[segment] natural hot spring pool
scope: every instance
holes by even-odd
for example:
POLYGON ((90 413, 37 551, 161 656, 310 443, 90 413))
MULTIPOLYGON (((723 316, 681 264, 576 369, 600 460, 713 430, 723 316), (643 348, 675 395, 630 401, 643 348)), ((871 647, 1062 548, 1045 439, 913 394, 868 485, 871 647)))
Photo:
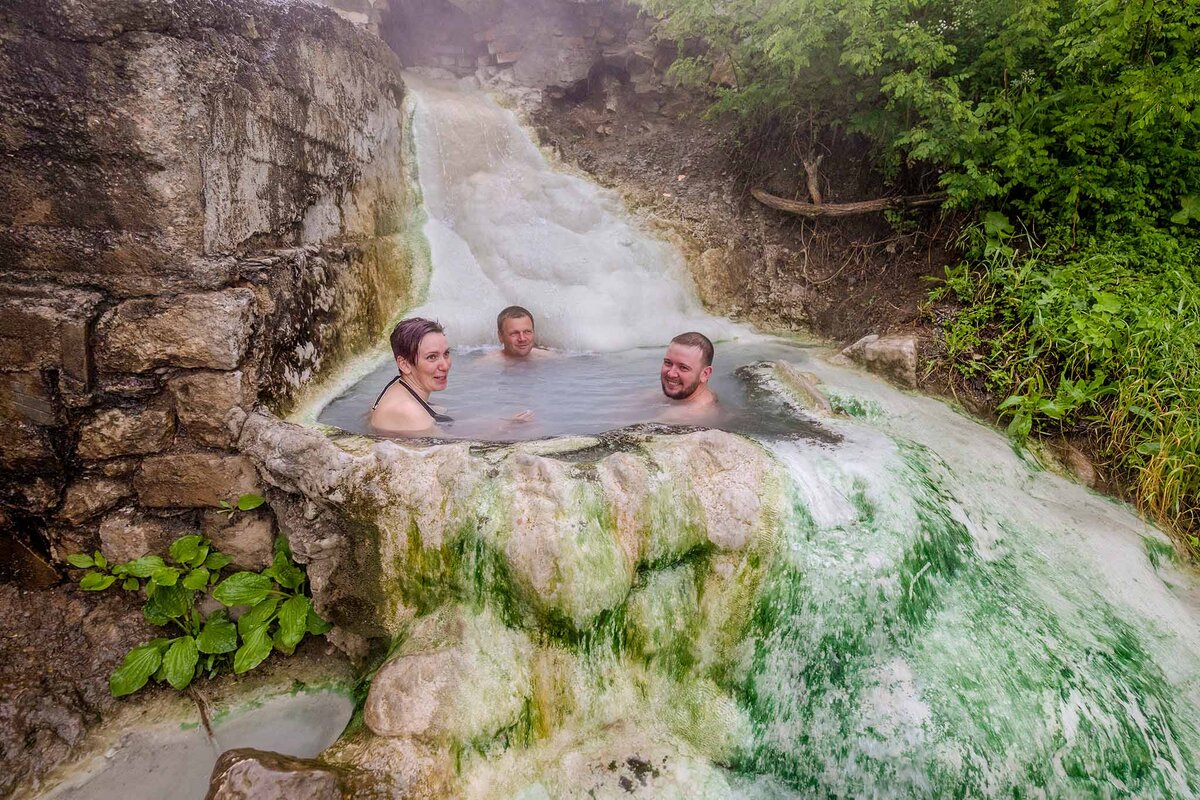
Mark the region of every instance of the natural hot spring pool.
MULTIPOLYGON (((659 367, 665 347, 651 347, 612 353, 558 353, 543 359, 513 363, 500 358, 494 349, 475 348, 454 353, 448 389, 433 395, 432 402, 445 408, 455 421, 445 431, 455 439, 502 441, 526 440, 573 434, 596 434, 641 423, 660 421, 670 407, 659 386, 659 367), (533 422, 507 424, 505 420, 526 409, 534 411, 533 422)), ((767 360, 787 360, 802 368, 809 357, 807 349, 783 342, 761 340, 744 343, 719 343, 710 385, 719 397, 721 412, 709 425, 725 430, 771 436, 816 436, 821 428, 796 414, 777 394, 764 390, 743 367, 767 360)), ((366 412, 397 369, 389 358, 324 408, 317 421, 349 431, 369 434, 366 412)))

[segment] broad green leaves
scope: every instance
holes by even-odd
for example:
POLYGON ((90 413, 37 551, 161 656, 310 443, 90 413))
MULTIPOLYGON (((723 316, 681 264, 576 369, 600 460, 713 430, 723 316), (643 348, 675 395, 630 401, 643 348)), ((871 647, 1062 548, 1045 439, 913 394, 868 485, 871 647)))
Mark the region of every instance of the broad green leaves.
POLYGON ((112 675, 109 682, 111 694, 116 698, 133 693, 142 688, 152 675, 156 673, 161 665, 163 653, 167 646, 169 639, 155 639, 150 642, 136 647, 127 654, 122 665, 112 675))
POLYGON ((80 584, 81 588, 87 591, 102 591, 112 585, 116 579, 115 576, 98 573, 90 573, 81 580, 80 584))
POLYGON ((237 627, 225 616, 224 612, 215 612, 206 619, 204 626, 196 640, 199 651, 208 654, 222 654, 231 652, 237 649, 238 636, 237 627))
POLYGON ((273 581, 268 575, 248 572, 238 572, 218 584, 213 594, 215 599, 227 606, 253 605, 262 601, 272 589, 273 581))
POLYGON ((299 595, 290 598, 282 604, 279 614, 279 629, 276 640, 289 653, 304 637, 307 631, 307 622, 311 604, 309 598, 299 595))
POLYGON ((251 629, 243 638, 243 644, 237 651, 234 658, 234 673, 241 674, 259 665, 272 651, 272 641, 265 625, 251 629))
MULTIPOLYGON (((259 665, 275 649, 290 654, 306 635, 321 635, 332 627, 317 615, 305 593, 306 575, 293 561, 285 539, 276 540, 271 566, 260 573, 238 571, 221 580, 219 572, 231 562, 229 557, 212 549, 211 543, 198 534, 179 538, 169 547, 169 563, 158 555, 149 555, 111 567, 101 553, 70 555, 67 562, 74 568, 88 570, 80 579, 81 589, 100 592, 118 583, 126 591, 142 590, 147 598, 142 613, 150 623, 173 628, 184 635, 157 639, 133 649, 110 678, 110 688, 114 696, 123 696, 141 689, 151 678, 183 691, 200 674, 212 675, 222 669, 243 673, 259 665), (200 591, 227 607, 245 609, 234 623, 223 608, 203 614, 196 598, 200 591)), ((259 496, 242 496, 237 505, 225 504, 234 513, 259 507, 263 501, 259 496)))
POLYGON ((196 640, 190 635, 174 640, 163 657, 163 665, 166 681, 174 688, 181 691, 189 685, 193 678, 199 655, 196 640))

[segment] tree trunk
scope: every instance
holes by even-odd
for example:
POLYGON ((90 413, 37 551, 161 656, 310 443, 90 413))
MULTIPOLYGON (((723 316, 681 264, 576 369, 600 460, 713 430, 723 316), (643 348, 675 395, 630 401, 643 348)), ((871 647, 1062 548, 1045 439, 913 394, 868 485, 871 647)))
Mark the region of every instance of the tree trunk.
POLYGON ((803 159, 802 163, 806 173, 806 182, 811 201, 815 205, 820 206, 823 200, 819 185, 819 166, 825 155, 821 154, 815 160, 803 159))

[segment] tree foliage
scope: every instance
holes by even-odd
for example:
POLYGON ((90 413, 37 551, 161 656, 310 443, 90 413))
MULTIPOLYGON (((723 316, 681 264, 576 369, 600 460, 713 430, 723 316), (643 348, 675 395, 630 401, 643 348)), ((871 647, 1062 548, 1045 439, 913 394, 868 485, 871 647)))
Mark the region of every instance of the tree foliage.
POLYGON ((1196 68, 1200 33, 1200 2, 1089 0, 834 0, 638 0, 645 9, 661 16, 660 33, 678 39, 691 54, 675 63, 675 74, 685 80, 706 79, 716 65, 729 64, 736 85, 720 88, 714 109, 750 120, 788 120, 792 125, 842 129, 867 135, 888 163, 927 167, 949 193, 951 205, 1001 207, 1028 224, 1082 226, 1094 229, 1166 223, 1200 179, 1196 132, 1200 127, 1200 71, 1196 68), (702 49, 687 46, 699 39, 702 49))

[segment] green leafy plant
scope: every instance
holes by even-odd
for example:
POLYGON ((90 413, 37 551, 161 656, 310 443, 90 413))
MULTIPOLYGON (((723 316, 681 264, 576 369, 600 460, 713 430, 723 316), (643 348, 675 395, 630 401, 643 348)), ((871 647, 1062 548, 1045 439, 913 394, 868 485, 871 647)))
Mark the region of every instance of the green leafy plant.
POLYGON ((224 500, 220 501, 220 508, 217 513, 230 516, 240 511, 248 511, 256 509, 265 503, 265 498, 255 494, 245 494, 240 496, 236 503, 231 503, 224 500))
MULTIPOLYGON (((117 698, 140 690, 151 678, 183 691, 200 675, 211 677, 223 670, 241 674, 257 667, 275 650, 290 655, 307 634, 322 635, 332 627, 316 613, 306 592, 306 573, 294 563, 286 538, 276 537, 272 564, 261 572, 240 571, 220 577, 232 559, 212 548, 212 543, 201 535, 186 535, 171 544, 167 558, 151 555, 112 565, 99 550, 92 555, 74 554, 67 558, 72 567, 88 570, 79 580, 82 590, 104 591, 116 586, 126 591, 141 591, 146 598, 142 611, 147 622, 171 629, 175 636, 155 638, 132 649, 108 681, 112 695, 117 698), (209 598, 223 607, 204 613, 209 598)), ((261 506, 262 499, 248 494, 229 508, 247 510, 261 506)))

